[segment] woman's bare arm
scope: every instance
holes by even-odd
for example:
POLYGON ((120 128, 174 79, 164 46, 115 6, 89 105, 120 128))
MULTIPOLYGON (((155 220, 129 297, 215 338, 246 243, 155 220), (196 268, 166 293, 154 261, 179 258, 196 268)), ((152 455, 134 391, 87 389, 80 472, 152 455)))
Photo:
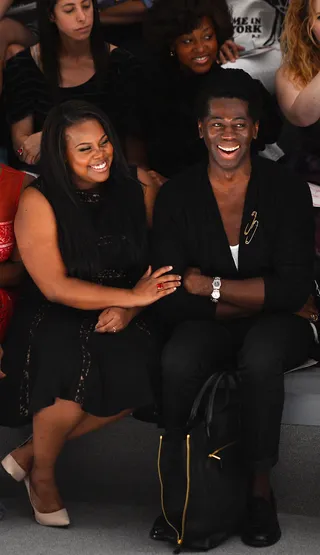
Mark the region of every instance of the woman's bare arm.
POLYGON ((6 13, 12 5, 13 4, 13 0, 2 0, 0 4, 0 20, 4 17, 6 13))
POLYGON ((143 1, 141 0, 126 0, 126 1, 117 5, 104 8, 100 10, 100 20, 102 24, 111 25, 123 25, 138 22, 142 20, 143 16, 147 9, 143 1))
POLYGON ((40 154, 40 149, 42 134, 43 132, 33 133, 33 117, 30 115, 11 126, 11 134, 13 146, 16 152, 22 148, 22 153, 18 155, 20 160, 25 162, 30 165, 35 164, 38 162, 40 154))
POLYGON ((11 136, 14 149, 17 150, 22 146, 24 141, 33 134, 33 119, 31 115, 11 125, 11 136))
POLYGON ((22 194, 15 223, 15 229, 18 247, 23 262, 28 272, 36 284, 48 300, 76 308, 88 310, 97 310, 115 306, 129 308, 136 304, 131 290, 120 289, 107 287, 68 277, 66 269, 61 256, 58 244, 56 220, 51 206, 42 194, 35 189, 29 188, 22 194))
POLYGON ((320 119, 320 71, 305 88, 300 88, 290 80, 285 70, 285 66, 283 66, 277 71, 276 78, 276 91, 279 104, 281 109, 286 117, 292 124, 303 127, 306 127, 315 123, 320 119))
POLYGON ((150 176, 148 172, 142 168, 138 168, 138 173, 137 171, 138 178, 142 185, 144 194, 145 203, 147 219, 148 227, 152 227, 153 216, 153 212, 156 199, 160 188, 150 176))
POLYGON ((15 223, 15 229, 18 247, 24 266, 40 290, 49 301, 84 310, 101 310, 112 307, 129 308, 147 306, 174 292, 181 284, 180 276, 167 273, 172 270, 172 266, 165 266, 152 273, 151 266, 132 289, 125 289, 103 286, 79 279, 69 277, 59 249, 56 219, 50 204, 40 192, 33 188, 29 188, 22 194, 15 223), (160 279, 162 286, 161 290, 157 287, 160 279))
POLYGON ((18 258, 17 251, 13 253, 13 257, 17 260, 9 260, 0 264, 0 288, 6 288, 15 287, 19 285, 24 274, 24 267, 22 263, 18 258))

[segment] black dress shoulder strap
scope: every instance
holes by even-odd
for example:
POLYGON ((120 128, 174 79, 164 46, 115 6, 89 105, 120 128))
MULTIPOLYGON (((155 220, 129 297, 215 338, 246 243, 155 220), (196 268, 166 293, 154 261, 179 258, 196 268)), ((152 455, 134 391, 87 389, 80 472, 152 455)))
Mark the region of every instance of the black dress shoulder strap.
POLYGON ((29 188, 34 188, 43 194, 44 194, 43 187, 43 180, 40 178, 42 177, 39 177, 37 178, 26 187, 29 188))

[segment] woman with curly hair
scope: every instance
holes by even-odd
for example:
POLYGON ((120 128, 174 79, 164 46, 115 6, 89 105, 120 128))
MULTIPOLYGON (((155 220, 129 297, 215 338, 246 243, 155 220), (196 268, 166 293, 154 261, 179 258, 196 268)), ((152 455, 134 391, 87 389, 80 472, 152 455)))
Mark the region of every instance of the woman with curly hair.
MULTIPOLYGON (((157 172, 156 177, 162 182, 164 177, 171 177, 189 165, 202 159, 205 154, 205 148, 199 136, 196 119, 194 115, 194 101, 208 75, 219 77, 221 70, 219 54, 222 48, 224 55, 229 47, 234 47, 234 42, 229 42, 233 36, 232 18, 226 0, 156 0, 146 16, 145 29, 146 37, 154 53, 150 66, 146 72, 147 83, 144 106, 149 166, 157 172)), ((269 94, 265 89, 266 105, 264 111, 268 124, 267 129, 262 121, 262 134, 259 138, 259 149, 263 150, 266 143, 272 143, 276 141, 280 123, 269 94)))
POLYGON ((283 64, 276 74, 276 87, 279 104, 287 119, 294 125, 301 127, 302 147, 300 142, 298 156, 294 153, 292 157, 296 169, 304 174, 309 181, 320 183, 320 0, 291 0, 286 16, 281 41, 283 56, 283 64))

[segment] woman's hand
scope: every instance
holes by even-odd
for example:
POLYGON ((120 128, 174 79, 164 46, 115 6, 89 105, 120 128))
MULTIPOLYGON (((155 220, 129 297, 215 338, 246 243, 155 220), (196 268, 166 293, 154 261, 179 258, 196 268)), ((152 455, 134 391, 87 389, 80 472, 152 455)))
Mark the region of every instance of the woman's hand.
POLYGON ((134 317, 136 313, 135 309, 130 309, 114 307, 105 309, 99 316, 98 322, 95 327, 95 331, 101 333, 114 333, 119 332, 123 330, 128 326, 130 322, 134 317))
POLYGON ((239 58, 239 54, 240 52, 245 50, 246 49, 242 46, 236 43, 232 40, 226 40, 224 44, 221 47, 218 56, 218 63, 223 64, 227 63, 228 62, 234 62, 239 58))
POLYGON ((177 288, 181 286, 181 276, 173 274, 167 274, 174 268, 170 266, 163 267, 152 273, 151 265, 132 290, 135 298, 135 307, 142 307, 150 305, 156 302, 162 298, 175 292, 177 288))
POLYGON ((35 133, 27 137, 22 143, 20 147, 17 152, 18 152, 20 160, 21 160, 30 165, 36 165, 40 158, 40 149, 42 133, 40 131, 39 133, 35 133))
MULTIPOLYGON (((3 350, 1 345, 0 348, 0 365, 3 357, 3 350)), ((0 368, 0 380, 6 377, 6 376, 1 370, 0 368)))
POLYGON ((313 295, 310 295, 307 301, 300 311, 299 311, 295 314, 306 319, 310 321, 311 322, 317 322, 319 317, 319 312, 315 304, 315 300, 313 295))
POLYGON ((164 183, 168 181, 168 178, 163 176, 157 172, 153 170, 150 170, 147 172, 150 177, 155 185, 158 187, 161 187, 164 183))

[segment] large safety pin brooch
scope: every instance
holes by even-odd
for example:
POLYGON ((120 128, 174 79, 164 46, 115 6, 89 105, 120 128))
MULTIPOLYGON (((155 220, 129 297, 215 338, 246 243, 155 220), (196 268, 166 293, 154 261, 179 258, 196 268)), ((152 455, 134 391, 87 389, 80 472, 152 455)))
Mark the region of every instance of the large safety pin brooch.
POLYGON ((259 221, 257 219, 257 213, 258 212, 254 211, 250 214, 253 218, 252 222, 246 225, 244 232, 245 238, 246 236, 245 242, 246 246, 250 244, 256 232, 259 225, 259 221))

